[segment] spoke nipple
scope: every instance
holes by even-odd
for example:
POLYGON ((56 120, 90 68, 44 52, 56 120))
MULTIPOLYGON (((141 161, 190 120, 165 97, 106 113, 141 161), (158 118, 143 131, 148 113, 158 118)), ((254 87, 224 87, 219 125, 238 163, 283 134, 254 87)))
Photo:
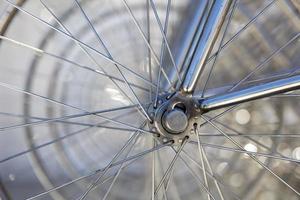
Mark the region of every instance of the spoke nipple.
POLYGON ((197 129, 198 124, 196 123, 193 124, 194 129, 197 129))
POLYGON ((163 142, 165 143, 169 141, 168 140, 167 138, 163 138, 163 142))

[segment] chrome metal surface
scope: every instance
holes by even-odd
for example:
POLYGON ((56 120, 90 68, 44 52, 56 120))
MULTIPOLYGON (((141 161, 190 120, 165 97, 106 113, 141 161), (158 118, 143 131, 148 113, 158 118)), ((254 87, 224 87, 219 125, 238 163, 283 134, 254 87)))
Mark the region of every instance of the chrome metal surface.
POLYGON ((224 21, 232 2, 232 0, 217 0, 212 2, 211 9, 209 5, 208 9, 204 11, 210 13, 207 13, 207 18, 202 18, 200 24, 203 24, 203 29, 199 27, 201 34, 200 39, 192 42, 196 42, 196 48, 193 54, 192 58, 185 60, 189 63, 188 65, 188 69, 185 75, 183 83, 181 87, 184 92, 191 93, 195 88, 198 80, 201 75, 202 71, 203 71, 205 62, 210 53, 221 29, 224 21))
POLYGON ((260 1, 244 0, 188 0, 184 1, 164 0, 67 0, 62 4, 61 0, 0 0, 0 200, 77 199, 120 199, 129 200, 152 199, 217 199, 254 199, 258 200, 273 199, 299 199, 300 170, 299 166, 300 158, 299 134, 300 126, 299 93, 281 93, 298 88, 300 68, 299 47, 299 3, 294 0, 264 0, 260 1), (186 74, 187 90, 180 89, 180 78, 186 74))
POLYGON ((245 102, 247 102, 258 99, 272 96, 278 94, 292 91, 300 89, 300 75, 295 76, 270 82, 255 86, 248 87, 237 91, 230 92, 220 95, 218 95, 204 99, 199 100, 199 108, 205 112, 238 104, 245 102))
POLYGON ((162 123, 165 128, 172 133, 177 134, 182 132, 185 131, 188 125, 188 120, 187 116, 184 112, 183 110, 176 108, 175 109, 165 112, 163 116, 162 123))
MULTIPOLYGON (((182 23, 181 25, 182 29, 179 29, 179 34, 174 37, 173 46, 175 58, 175 61, 180 71, 181 76, 184 76, 186 71, 188 67, 188 63, 187 60, 191 60, 192 57, 197 45, 197 42, 200 38, 203 27, 199 27, 201 21, 205 21, 207 17, 207 13, 209 12, 209 7, 211 6, 211 2, 207 0, 201 1, 194 1, 192 6, 190 8, 191 12, 186 16, 188 23, 182 23)), ((171 79, 175 81, 177 77, 176 76, 175 72, 171 71, 170 74, 171 79)), ((164 84, 166 89, 169 85, 164 84)), ((178 88, 181 84, 176 84, 178 88)), ((165 61, 166 64, 170 64, 169 63, 165 61)))
POLYGON ((193 99, 191 95, 187 96, 179 92, 174 94, 164 94, 160 96, 158 106, 150 105, 149 110, 149 114, 152 118, 153 123, 149 123, 150 131, 158 133, 157 139, 161 141, 170 140, 174 140, 174 145, 179 145, 186 136, 190 136, 194 134, 193 127, 199 117, 200 110, 195 107, 196 104, 193 99))

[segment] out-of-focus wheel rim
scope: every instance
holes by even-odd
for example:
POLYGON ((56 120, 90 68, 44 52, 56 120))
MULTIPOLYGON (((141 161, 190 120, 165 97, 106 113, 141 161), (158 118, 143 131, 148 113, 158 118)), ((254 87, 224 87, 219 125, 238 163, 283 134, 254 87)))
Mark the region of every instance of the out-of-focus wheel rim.
MULTIPOLYGON (((56 144, 48 150, 43 151, 39 150, 18 158, 1 163, 1 177, 3 189, 7 194, 7 198, 21 199, 30 197, 105 166, 126 140, 129 134, 110 130, 108 134, 102 131, 105 136, 101 137, 101 130, 88 136, 80 137, 56 144), (19 165, 25 160, 31 164, 19 165), (23 174, 28 170, 31 177, 23 174)), ((105 108, 116 107, 130 103, 115 89, 104 85, 106 79, 71 67, 40 55, 35 55, 15 48, 20 48, 2 39, 1 44, 1 58, 3 65, 14 64, 7 55, 22 55, 17 59, 29 68, 21 73, 21 81, 16 79, 17 75, 4 68, 1 81, 5 82, 48 97, 91 110, 95 110, 106 104, 105 108), (87 85, 74 85, 80 81, 87 85), (12 52, 4 54, 10 47, 12 52), (47 72, 43 71, 47 63, 47 68, 47 72)), ((230 188, 231 193, 224 189, 226 199, 237 198, 231 192, 235 193, 242 199, 290 198, 298 198, 293 193, 278 183, 250 160, 246 155, 206 147, 212 165, 220 179, 230 188)), ((99 2, 103 8, 100 12, 96 8, 97 1, 81 1, 82 5, 94 19, 93 23, 107 38, 108 43, 117 59, 130 66, 140 66, 136 70, 147 76, 147 48, 134 26, 121 1, 107 2, 99 2), (112 41, 123 33, 121 26, 130 33, 123 38, 124 43, 112 41), (120 25, 114 25, 110 20, 120 25)), ((299 119, 299 111, 291 109, 299 106, 296 98, 272 98, 263 101, 246 104, 222 118, 222 123, 228 124, 242 133, 269 132, 279 134, 283 131, 289 133, 299 130, 296 119, 299 119), (258 124, 266 125, 259 128, 258 124), (293 115, 292 119, 286 115, 293 115)), ((4 35, 34 46, 40 49, 58 52, 60 56, 71 58, 84 63, 90 64, 73 42, 63 39, 57 33, 35 23, 30 25, 32 19, 23 19, 23 14, 19 13, 5 19, 11 20, 4 35), (24 24, 35 28, 25 27, 23 37, 18 26, 24 20, 24 24), (27 36, 31 33, 40 34, 37 38, 27 36)), ((129 167, 110 194, 110 199, 132 199, 151 198, 151 155, 149 159, 137 163, 134 167, 129 167), (136 186, 132 193, 126 191, 136 186)), ((14 133, 2 131, 3 142, 16 139, 17 135, 23 135, 18 147, 3 148, 3 159, 9 156, 63 135, 75 131, 77 126, 66 124, 52 123, 44 126, 26 127, 14 133), (39 131, 45 131, 41 137, 39 131)), ((167 194, 172 199, 206 197, 205 193, 191 179, 193 178, 183 164, 178 162, 167 194)), ((21 107, 19 111, 25 116, 37 116, 52 118, 75 113, 70 109, 62 109, 57 106, 48 107, 29 95, 20 95, 16 101, 21 107)), ((52 6, 54 11, 63 10, 59 15, 63 23, 73 22, 74 35, 89 42, 94 47, 95 39, 84 19, 80 22, 76 17, 79 13, 75 4, 71 7, 61 7, 61 2, 47 2, 52 6)), ((243 38, 225 52, 216 67, 217 74, 225 74, 231 65, 233 56, 243 56, 243 51, 251 52, 251 45, 245 45, 253 33, 248 31, 243 38)), ((269 149, 282 155, 299 159, 298 137, 280 139, 262 139, 258 141, 267 145, 269 149)), ((265 164, 275 170, 297 189, 300 175, 298 162, 276 161, 268 158, 263 160, 265 164)), ((168 37, 173 39, 183 18, 195 1, 172 3, 171 19, 168 37)), ((282 65, 287 59, 292 70, 300 63, 296 53, 300 46, 294 45, 274 60, 277 67, 264 71, 253 79, 284 69, 282 65)), ((50 193, 46 197, 57 199, 72 199, 81 194, 92 179, 80 182, 50 193)), ((285 12, 280 6, 288 4, 280 2, 274 5, 270 12, 264 15, 265 19, 257 23, 257 27, 253 25, 253 32, 264 35, 258 41, 266 39, 261 26, 274 15, 280 15, 275 11, 285 12)), ((217 76, 210 81, 210 88, 228 84, 250 70, 245 67, 245 71, 237 71, 224 78, 217 76)), ((239 15, 245 14, 246 19, 254 16, 247 16, 246 10, 253 9, 258 13, 269 1, 263 3, 251 2, 240 2, 239 15)), ((45 20, 51 17, 39 2, 29 1, 21 5, 24 9, 39 13, 45 20)), ((146 21, 145 2, 129 1, 131 8, 138 17, 139 22, 146 21)), ((151 21, 152 34, 151 43, 158 52, 162 39, 153 17, 151 21)), ((138 113, 119 113, 128 117, 120 119, 137 127, 142 123, 138 113)), ((261 152, 267 149, 247 138, 240 140, 248 150, 261 152)), ((136 145, 136 152, 152 147, 152 140, 150 136, 143 136, 136 145)), ((204 143, 216 144, 231 147, 230 143, 223 138, 206 136, 204 143)), ((161 150, 160 154, 164 171, 174 153, 170 150, 161 150)), ((98 198, 104 195, 108 188, 109 182, 90 193, 89 198, 98 198)), ((300 30, 293 25, 288 34, 281 34, 282 43, 300 30)), ((191 144, 186 150, 193 158, 198 159, 197 148, 191 144)), ((12 112, 13 102, 2 103, 3 112, 16 113, 20 112, 12 112)), ((166 1, 157 2, 158 10, 163 18, 166 8, 166 1)), ((7 120, 7 116, 1 120, 3 127, 16 124, 14 120, 7 120)), ((212 134, 213 128, 206 126, 200 132, 212 134)), ((292 24, 299 19, 294 13, 291 20, 288 16, 286 20, 292 24)), ((245 56, 250 64, 258 61, 254 56, 245 56)), ((79 122, 98 123, 94 118, 90 117, 79 122)), ((140 92, 138 96, 147 102, 148 96, 140 92)), ((201 170, 192 165, 193 169, 202 177, 201 170)), ((30 119, 24 118, 24 123, 31 123, 30 119)), ((102 60, 103 65, 114 66, 102 60)), ((242 59, 237 59, 235 63, 240 63, 242 59)), ((278 28, 277 35, 283 30, 278 28)), ((235 23, 239 24, 238 15, 235 23)), ((131 77, 131 80, 142 83, 131 77)), ((110 118, 116 114, 108 114, 110 118)), ((161 179, 161 173, 156 179, 161 179)), ((211 189, 214 195, 216 189, 211 189)))

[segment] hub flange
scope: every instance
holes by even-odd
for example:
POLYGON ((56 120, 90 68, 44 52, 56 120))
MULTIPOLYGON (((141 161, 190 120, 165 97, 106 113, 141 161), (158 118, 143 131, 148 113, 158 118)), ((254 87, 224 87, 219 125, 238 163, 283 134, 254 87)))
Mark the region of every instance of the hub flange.
POLYGON ((197 107, 197 105, 191 96, 179 92, 174 94, 168 94, 160 95, 157 107, 155 107, 152 104, 149 109, 150 116, 152 117, 152 121, 149 125, 151 131, 158 133, 157 138, 163 142, 170 140, 174 140, 174 145, 180 144, 185 137, 193 134, 194 125, 197 121, 201 112, 197 107))

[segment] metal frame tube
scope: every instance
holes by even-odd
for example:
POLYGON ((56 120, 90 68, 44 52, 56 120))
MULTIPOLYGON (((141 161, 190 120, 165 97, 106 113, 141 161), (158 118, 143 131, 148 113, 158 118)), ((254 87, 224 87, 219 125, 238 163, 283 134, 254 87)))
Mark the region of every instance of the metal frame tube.
POLYGON ((216 40, 229 9, 230 6, 233 1, 231 0, 215 0, 211 8, 208 16, 205 22, 200 38, 192 42, 197 44, 192 57, 189 62, 189 66, 184 78, 183 84, 182 84, 181 88, 184 92, 191 93, 194 89, 198 79, 203 71, 205 62, 216 40))
POLYGON ((296 75, 298 76, 294 76, 270 82, 255 86, 248 87, 248 88, 237 91, 230 92, 225 94, 209 97, 205 99, 198 99, 200 109, 204 112, 207 112, 213 110, 230 106, 254 100, 272 96, 278 94, 300 89, 300 75, 296 75))
MULTIPOLYGON (((188 60, 190 60, 196 47, 196 41, 198 41, 201 35, 204 25, 201 25, 203 21, 205 22, 211 7, 212 3, 207 0, 202 0, 200 1, 196 1, 192 3, 192 8, 190 8, 185 12, 189 12, 188 16, 182 20, 178 28, 178 32, 173 37, 173 41, 170 43, 171 47, 174 52, 174 56, 175 62, 180 72, 181 77, 184 77, 188 68, 188 60)), ((178 78, 175 70, 170 70, 169 75, 170 80, 175 83, 178 78)), ((163 59, 164 63, 162 64, 172 66, 168 59, 163 59)), ((169 90, 169 84, 164 81, 164 86, 165 90, 169 90)), ((178 82, 175 88, 178 88, 182 85, 178 82)))

